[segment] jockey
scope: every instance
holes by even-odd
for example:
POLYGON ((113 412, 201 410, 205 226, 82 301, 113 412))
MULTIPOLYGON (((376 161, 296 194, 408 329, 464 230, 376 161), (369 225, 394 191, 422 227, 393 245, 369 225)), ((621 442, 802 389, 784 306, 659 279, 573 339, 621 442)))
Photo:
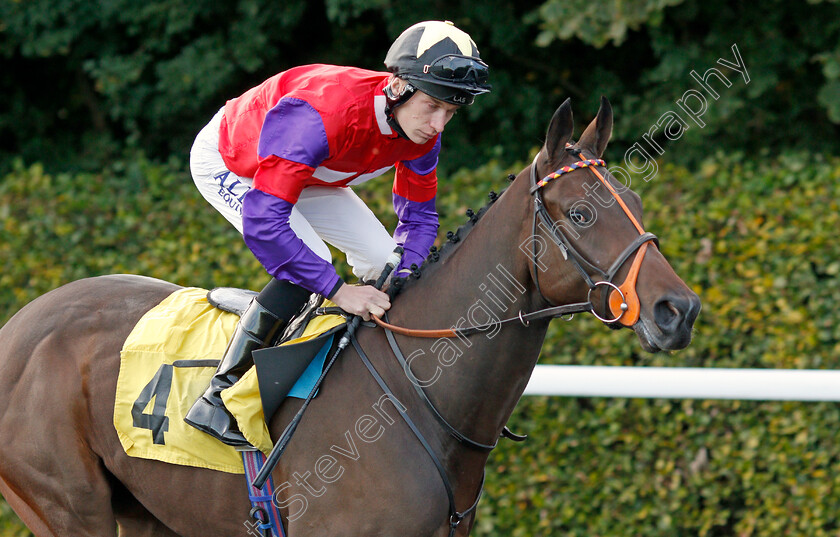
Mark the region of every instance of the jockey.
POLYGON ((304 65, 280 73, 225 104, 197 137, 190 154, 190 169, 196 185, 207 201, 235 226, 272 279, 243 314, 208 390, 195 402, 184 421, 230 445, 248 445, 219 396, 253 365, 252 351, 271 344, 292 317, 302 309, 312 292, 323 295, 346 311, 368 320, 371 315, 381 316, 390 306, 388 295, 370 286, 346 285, 336 273, 326 241, 345 253, 354 275, 364 281, 376 279, 396 245, 404 247, 404 255, 395 272, 405 274, 413 263, 421 264, 437 235, 438 221, 435 205, 440 134, 457 109, 472 104, 475 96, 489 91, 488 70, 470 36, 449 22, 429 21, 412 25, 394 41, 384 61, 389 73, 326 65, 304 65), (399 222, 392 238, 360 198, 349 188, 386 172, 396 166, 392 197, 399 222))

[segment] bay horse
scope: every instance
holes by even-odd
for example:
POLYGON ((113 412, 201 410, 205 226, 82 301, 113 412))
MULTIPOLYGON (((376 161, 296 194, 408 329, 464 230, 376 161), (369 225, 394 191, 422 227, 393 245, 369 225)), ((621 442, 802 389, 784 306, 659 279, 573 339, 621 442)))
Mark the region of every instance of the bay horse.
MULTIPOLYGON (((274 499, 283 514, 289 537, 380 535, 421 536, 468 535, 488 453, 475 445, 494 445, 521 396, 537 360, 551 317, 533 313, 584 300, 611 327, 630 326, 646 351, 677 350, 688 345, 701 303, 657 249, 653 235, 642 233, 640 197, 610 176, 600 158, 612 133, 612 109, 604 97, 598 113, 575 144, 568 145, 574 127, 568 99, 552 116, 545 142, 533 163, 517 175, 505 192, 477 214, 409 279, 393 302, 387 322, 417 329, 461 328, 452 337, 424 338, 391 334, 407 365, 400 365, 382 327, 363 326, 328 375, 273 474, 276 485, 274 499), (599 179, 619 203, 582 203, 599 179), (401 406, 437 457, 437 465, 397 410, 401 406), (390 398, 361 361, 360 349, 393 393, 390 398), (420 386, 436 409, 437 418, 417 393, 420 386), (453 429, 474 444, 454 438, 453 429), (453 504, 461 517, 452 521, 453 504), (439 416, 452 426, 443 428, 439 416)), ((142 315, 179 287, 171 283, 134 275, 111 275, 75 281, 43 295, 23 308, 0 331, 0 492, 35 536, 227 536, 248 533, 249 505, 243 476, 126 456, 112 424, 121 345, 142 315)), ((271 419, 268 427, 275 441, 301 403, 290 399, 271 419)))

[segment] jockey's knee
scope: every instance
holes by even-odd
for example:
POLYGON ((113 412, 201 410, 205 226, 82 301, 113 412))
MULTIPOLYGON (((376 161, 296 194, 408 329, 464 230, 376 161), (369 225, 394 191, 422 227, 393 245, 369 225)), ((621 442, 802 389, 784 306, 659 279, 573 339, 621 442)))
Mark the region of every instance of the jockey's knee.
POLYGON ((347 257, 348 261, 352 268, 354 275, 364 281, 376 280, 379 276, 384 268, 386 263, 396 247, 396 243, 392 240, 385 243, 371 244, 367 251, 354 254, 348 253, 347 257))

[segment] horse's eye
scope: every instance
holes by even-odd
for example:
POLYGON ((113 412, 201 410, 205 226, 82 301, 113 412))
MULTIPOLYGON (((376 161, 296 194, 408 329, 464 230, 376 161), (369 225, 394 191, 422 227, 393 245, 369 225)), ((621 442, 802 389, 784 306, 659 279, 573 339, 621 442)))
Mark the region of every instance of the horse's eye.
POLYGON ((584 207, 578 207, 571 209, 568 213, 568 217, 570 221, 577 225, 585 225, 592 220, 592 216, 589 210, 584 207))

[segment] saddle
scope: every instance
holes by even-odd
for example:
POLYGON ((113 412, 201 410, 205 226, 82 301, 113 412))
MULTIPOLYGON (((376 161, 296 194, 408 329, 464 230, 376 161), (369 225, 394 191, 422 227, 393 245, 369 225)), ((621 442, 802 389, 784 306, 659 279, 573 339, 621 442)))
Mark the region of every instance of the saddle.
MULTIPOLYGON (((340 308, 325 306, 326 299, 318 294, 312 294, 309 300, 300 313, 289 322, 283 333, 272 346, 253 352, 253 356, 265 420, 268 422, 287 396, 305 398, 309 393, 292 393, 292 388, 300 381, 302 387, 312 385, 304 375, 317 373, 313 381, 320 375, 320 368, 307 370, 317 357, 322 367, 323 360, 333 341, 333 335, 343 327, 344 322, 336 323, 335 315, 346 315, 340 308), (315 322, 317 326, 309 326, 315 322)), ((226 287, 219 287, 208 292, 207 299, 210 304, 221 310, 241 316, 257 293, 250 290, 226 287)))

